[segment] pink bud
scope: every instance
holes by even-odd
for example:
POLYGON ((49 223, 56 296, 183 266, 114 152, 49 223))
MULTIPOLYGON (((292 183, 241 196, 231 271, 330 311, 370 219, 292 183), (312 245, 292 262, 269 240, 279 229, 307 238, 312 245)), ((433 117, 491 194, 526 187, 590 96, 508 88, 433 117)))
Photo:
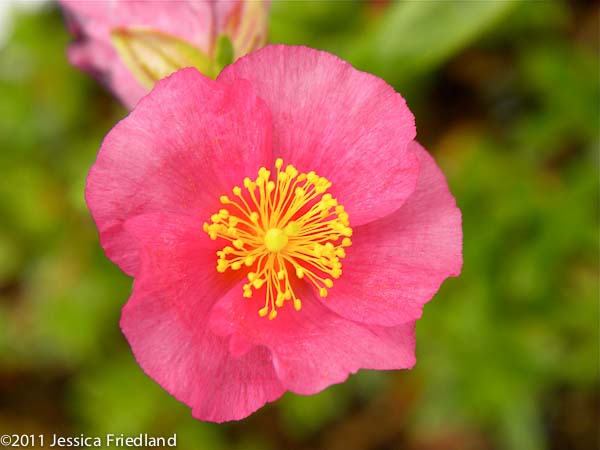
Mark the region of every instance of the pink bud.
POLYGON ((205 75, 214 78, 223 66, 265 44, 269 3, 265 1, 242 0, 238 1, 127 1, 123 0, 103 1, 59 0, 64 10, 68 28, 76 39, 69 47, 68 54, 70 62, 77 67, 89 73, 106 85, 125 106, 132 108, 142 96, 150 90, 156 81, 184 67, 195 67, 205 75))

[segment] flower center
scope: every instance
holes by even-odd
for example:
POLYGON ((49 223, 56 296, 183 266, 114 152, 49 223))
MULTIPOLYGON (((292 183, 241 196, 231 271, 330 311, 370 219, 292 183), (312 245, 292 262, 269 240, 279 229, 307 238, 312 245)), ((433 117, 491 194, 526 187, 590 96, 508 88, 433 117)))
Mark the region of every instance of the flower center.
POLYGON ((224 207, 210 217, 211 223, 204 223, 203 229, 212 240, 223 239, 230 243, 217 252, 217 272, 247 268, 248 283, 243 285, 243 296, 250 299, 257 290, 265 288, 265 304, 258 312, 260 316, 274 319, 277 315, 277 309, 291 301, 296 311, 301 309, 302 301, 295 295, 293 286, 301 278, 317 287, 320 297, 326 297, 329 288, 333 287, 333 279, 338 279, 342 273, 341 259, 345 257, 345 248, 351 245, 352 230, 349 225, 349 218, 342 205, 326 191, 332 185, 327 179, 312 172, 300 173, 291 165, 287 165, 283 171, 283 160, 279 158, 275 161, 276 177, 271 181, 271 171, 261 167, 255 180, 244 178, 244 190, 238 186, 233 188, 233 198, 223 195, 220 200, 224 207))
POLYGON ((288 237, 285 232, 286 231, 276 228, 270 228, 265 234, 264 240, 265 246, 270 252, 278 252, 282 250, 286 246, 288 242, 288 237))

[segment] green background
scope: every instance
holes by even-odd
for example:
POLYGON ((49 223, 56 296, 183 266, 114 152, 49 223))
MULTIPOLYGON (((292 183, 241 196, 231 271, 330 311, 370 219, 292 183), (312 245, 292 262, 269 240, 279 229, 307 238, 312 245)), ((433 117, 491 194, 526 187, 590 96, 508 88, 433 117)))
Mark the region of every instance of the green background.
POLYGON ((304 44, 334 52, 359 68, 380 75, 404 95, 416 118, 418 137, 441 165, 464 216, 464 265, 462 277, 446 281, 417 325, 417 365, 413 371, 383 372, 363 371, 311 398, 288 394, 241 422, 218 425, 192 420, 188 408, 172 398, 139 370, 118 327, 119 311, 130 293, 131 283, 103 254, 83 198, 84 180, 103 136, 126 112, 98 84, 66 63, 65 50, 70 40, 55 4, 33 12, 16 12, 14 34, 0 51, 0 432, 74 435, 131 434, 178 435, 178 448, 194 450, 262 450, 279 449, 370 450, 503 449, 596 449, 600 399, 598 373, 598 151, 599 137, 598 6, 592 2, 274 2, 270 42, 304 44))

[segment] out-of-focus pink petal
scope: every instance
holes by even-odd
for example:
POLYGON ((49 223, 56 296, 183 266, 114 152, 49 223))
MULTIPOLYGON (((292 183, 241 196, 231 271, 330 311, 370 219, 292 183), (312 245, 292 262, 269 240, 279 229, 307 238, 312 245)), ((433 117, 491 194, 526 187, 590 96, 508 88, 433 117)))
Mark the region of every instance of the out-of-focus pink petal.
POLYGON ((234 48, 234 60, 248 53, 265 45, 267 39, 268 17, 270 1, 266 0, 242 0, 240 1, 219 1, 214 3, 216 30, 216 35, 225 34, 230 38, 234 48))
POLYGON ((159 30, 185 40, 206 52, 210 51, 213 38, 213 7, 209 1, 136 1, 108 0, 104 1, 88 0, 59 0, 64 10, 68 27, 77 39, 69 48, 69 59, 73 65, 91 74, 98 80, 112 90, 124 105, 131 109, 147 91, 132 75, 115 50, 111 42, 111 31, 120 27, 140 27, 159 30))
POLYGON ((210 328, 222 336, 232 335, 232 342, 242 342, 245 346, 235 345, 240 354, 256 346, 265 346, 271 350, 275 369, 285 389, 301 394, 315 394, 330 385, 344 381, 348 375, 362 368, 386 370, 411 368, 415 364, 414 347, 414 322, 394 327, 367 326, 343 318, 324 307, 307 287, 297 286, 302 300, 302 309, 296 312, 290 303, 279 309, 277 317, 272 321, 258 315, 257 311, 263 304, 258 291, 251 299, 242 298, 239 285, 222 297, 212 310, 210 317, 210 328))
POLYGON ((88 73, 96 79, 100 83, 111 88, 123 104, 129 108, 133 108, 137 102, 147 91, 133 76, 127 67, 120 61, 113 48, 98 41, 87 40, 71 44, 68 50, 68 57, 71 64, 88 73))
POLYGON ((377 221, 354 229, 353 244, 347 251, 347 256, 343 263, 343 274, 322 302, 330 309, 349 319, 364 323, 390 326, 413 321, 421 316, 423 305, 432 298, 445 278, 459 275, 462 265, 462 239, 461 214, 449 189, 443 174, 427 151, 414 141, 409 147, 418 157, 421 163, 421 170, 416 190, 401 208, 391 215, 377 221))
POLYGON ((210 1, 185 1, 155 0, 151 1, 119 0, 93 1, 85 0, 60 0, 60 4, 77 23, 83 34, 89 38, 110 44, 110 31, 115 28, 122 27, 142 27, 159 30, 179 37, 197 46, 204 51, 208 51, 211 42, 213 22, 213 8, 210 1))
POLYGON ((261 100, 257 98, 248 82, 241 80, 231 84, 214 82, 192 68, 181 70, 158 83, 150 94, 145 97, 131 114, 116 125, 106 137, 87 179, 86 200, 99 230, 101 242, 109 257, 128 274, 136 274, 135 242, 127 237, 121 227, 124 221, 137 215, 152 212, 181 213, 197 218, 201 234, 202 222, 220 208, 219 197, 227 193, 248 174, 255 174, 271 157, 271 123, 269 111, 261 100))
POLYGON ((348 63, 331 54, 304 47, 275 45, 266 47, 240 59, 223 70, 218 79, 224 81, 248 79, 267 104, 273 116, 274 132, 274 153, 303 172, 314 171, 332 182, 331 193, 346 207, 352 227, 367 223, 391 213, 400 207, 413 191, 418 174, 418 159, 406 148, 415 135, 414 119, 403 98, 381 79, 355 69, 348 63))
POLYGON ((270 352, 265 347, 256 346, 233 358, 229 353, 229 337, 220 337, 213 334, 206 325, 209 313, 216 300, 226 292, 235 281, 214 271, 214 243, 201 232, 199 223, 190 217, 164 214, 150 214, 136 217, 125 222, 126 229, 138 241, 142 260, 140 273, 136 279, 133 294, 122 311, 121 327, 130 344, 137 361, 145 372, 176 398, 192 408, 192 414, 198 419, 220 422, 244 418, 267 402, 275 400, 283 393, 283 388, 274 371, 270 352))

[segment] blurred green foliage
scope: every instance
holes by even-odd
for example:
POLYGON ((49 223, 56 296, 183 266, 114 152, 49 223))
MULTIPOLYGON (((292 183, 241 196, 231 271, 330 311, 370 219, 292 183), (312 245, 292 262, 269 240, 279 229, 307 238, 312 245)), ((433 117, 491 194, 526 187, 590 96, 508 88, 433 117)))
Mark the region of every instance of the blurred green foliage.
POLYGON ((69 39, 56 6, 16 17, 14 35, 0 51, 0 399, 0 432, 85 434, 120 433, 177 434, 180 449, 480 449, 595 449, 598 418, 598 146, 599 142, 598 7, 591 3, 537 2, 273 2, 270 41, 307 45, 328 50, 389 81, 405 96, 416 117, 419 137, 441 164, 463 213, 465 266, 461 278, 448 280, 418 322, 418 364, 412 372, 363 372, 310 398, 289 394, 240 423, 213 425, 192 420, 188 410, 142 374, 118 328, 119 311, 129 295, 132 282, 104 257, 83 199, 84 178, 104 135, 126 112, 92 80, 69 66, 64 55, 69 39))

